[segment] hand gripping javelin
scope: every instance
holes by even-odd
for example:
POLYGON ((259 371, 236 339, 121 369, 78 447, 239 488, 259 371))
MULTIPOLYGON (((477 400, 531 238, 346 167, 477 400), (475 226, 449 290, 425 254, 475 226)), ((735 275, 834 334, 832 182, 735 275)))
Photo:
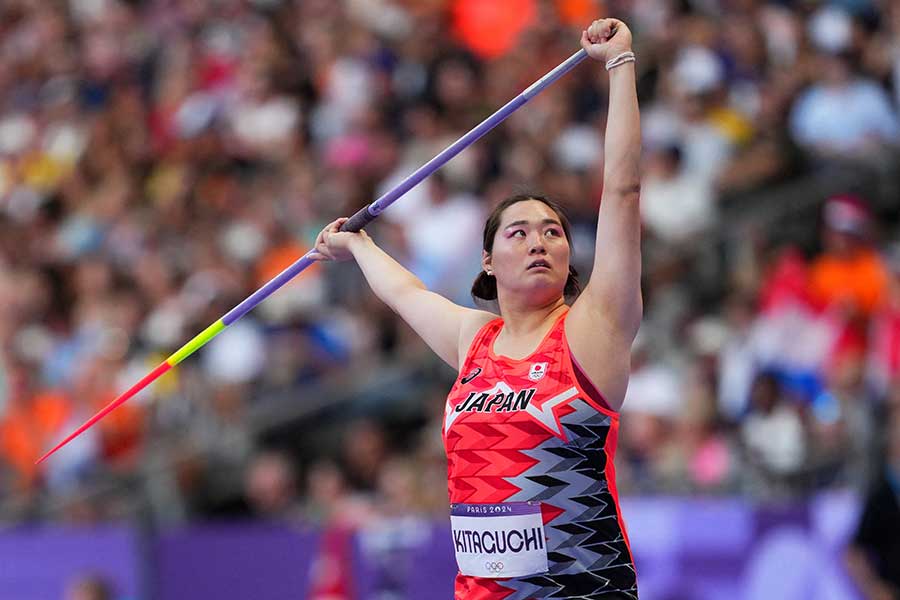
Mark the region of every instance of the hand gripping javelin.
MULTIPOLYGON (((464 149, 495 127, 531 99, 588 56, 583 48, 553 69, 410 175, 391 190, 350 217, 341 227, 341 231, 357 232, 381 214, 386 208, 464 149)), ((162 375, 181 362, 251 310, 258 304, 314 262, 309 256, 313 249, 304 255, 183 346, 130 388, 99 411, 65 439, 41 457, 35 464, 39 464, 162 375)))

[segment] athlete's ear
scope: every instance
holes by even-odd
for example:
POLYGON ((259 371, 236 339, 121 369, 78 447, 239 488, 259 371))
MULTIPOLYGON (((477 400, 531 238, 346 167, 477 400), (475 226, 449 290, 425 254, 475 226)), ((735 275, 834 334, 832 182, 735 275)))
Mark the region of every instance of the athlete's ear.
POLYGON ((492 258, 490 253, 485 250, 483 250, 482 258, 481 262, 482 270, 490 276, 493 275, 493 270, 491 260, 492 258))

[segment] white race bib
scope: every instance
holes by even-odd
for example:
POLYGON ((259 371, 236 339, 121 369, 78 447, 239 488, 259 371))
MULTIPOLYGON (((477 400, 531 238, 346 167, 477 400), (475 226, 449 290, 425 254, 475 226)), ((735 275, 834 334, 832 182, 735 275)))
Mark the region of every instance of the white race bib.
POLYGON ((456 557, 460 572, 464 575, 486 578, 503 578, 527 576, 548 572, 548 561, 540 502, 510 502, 495 504, 452 504, 451 509, 451 524, 456 557))

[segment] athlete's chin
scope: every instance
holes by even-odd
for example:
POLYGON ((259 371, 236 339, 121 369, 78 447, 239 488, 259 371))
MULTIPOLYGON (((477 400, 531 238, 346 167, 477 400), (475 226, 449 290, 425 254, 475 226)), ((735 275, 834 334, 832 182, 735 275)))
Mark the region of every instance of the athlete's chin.
POLYGON ((529 272, 529 274, 525 279, 527 285, 531 287, 550 288, 559 288, 561 291, 565 285, 565 280, 556 273, 548 270, 535 271, 529 272))
POLYGON ((552 278, 535 278, 522 287, 516 290, 536 303, 545 303, 546 301, 555 299, 563 295, 564 291, 564 282, 557 281, 552 278))

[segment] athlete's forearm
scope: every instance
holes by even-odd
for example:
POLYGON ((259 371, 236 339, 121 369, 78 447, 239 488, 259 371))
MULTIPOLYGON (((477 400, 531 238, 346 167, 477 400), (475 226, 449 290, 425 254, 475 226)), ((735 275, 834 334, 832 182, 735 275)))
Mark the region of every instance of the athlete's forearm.
POLYGON ((353 241, 349 248, 373 292, 384 302, 396 311, 396 305, 408 292, 427 289, 424 283, 385 252, 368 236, 361 236, 353 241))
POLYGON ((626 63, 609 70, 610 95, 605 142, 605 160, 602 201, 599 211, 594 263, 590 280, 584 293, 600 311, 613 320, 630 341, 639 326, 642 313, 640 286, 641 265, 639 191, 640 125, 635 83, 634 63, 626 63))
POLYGON ((621 194, 625 195, 634 194, 639 190, 640 182, 639 166, 641 147, 641 137, 639 111, 636 91, 634 62, 629 62, 609 70, 609 105, 604 148, 604 196, 621 194))

